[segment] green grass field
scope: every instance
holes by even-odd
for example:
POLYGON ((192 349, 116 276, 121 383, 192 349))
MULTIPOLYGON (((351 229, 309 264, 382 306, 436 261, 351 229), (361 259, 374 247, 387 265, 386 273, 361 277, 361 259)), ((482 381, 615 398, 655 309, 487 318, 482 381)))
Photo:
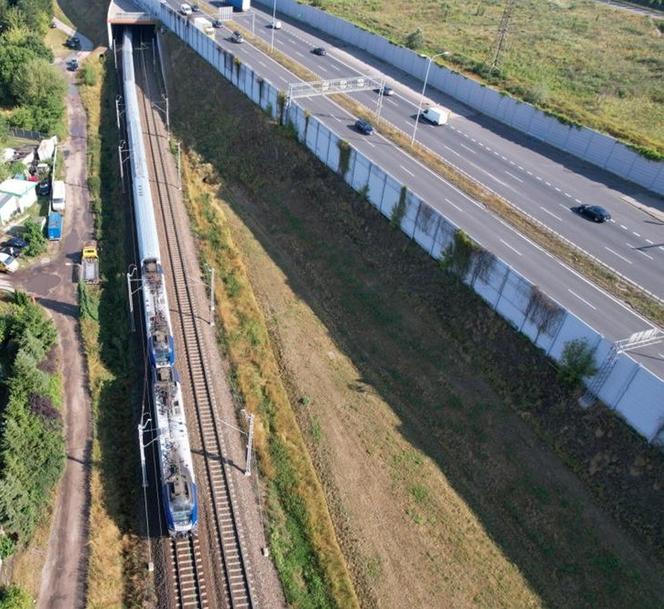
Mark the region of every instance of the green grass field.
POLYGON ((519 0, 515 5, 498 74, 491 76, 489 70, 504 4, 502 0, 465 2, 461 0, 414 0, 406 4, 395 0, 301 0, 349 20, 364 28, 385 36, 396 43, 403 44, 405 36, 419 27, 423 30, 426 45, 419 51, 430 55, 446 50, 452 53, 447 59, 450 67, 467 73, 480 74, 486 81, 509 91, 516 96, 569 119, 611 134, 660 155, 664 153, 664 22, 613 9, 591 0, 519 0))

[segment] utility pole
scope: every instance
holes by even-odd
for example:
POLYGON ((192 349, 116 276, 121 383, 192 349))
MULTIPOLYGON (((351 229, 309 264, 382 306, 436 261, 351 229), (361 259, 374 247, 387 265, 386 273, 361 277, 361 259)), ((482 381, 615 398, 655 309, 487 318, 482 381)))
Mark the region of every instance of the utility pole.
POLYGON ((504 9, 499 26, 496 43, 495 51, 491 65, 491 71, 494 71, 498 66, 508 32, 510 22, 516 1, 517 0, 505 0, 505 4, 504 9))
POLYGON ((215 271, 214 267, 209 266, 210 272, 210 320, 209 322, 211 326, 215 326, 215 271))
POLYGON ((248 419, 248 433, 246 453, 246 462, 244 476, 251 476, 251 462, 253 446, 254 415, 247 412, 245 413, 248 419))
POLYGON ((178 189, 182 191, 182 187, 181 164, 181 146, 179 140, 177 143, 177 155, 178 177, 178 189))

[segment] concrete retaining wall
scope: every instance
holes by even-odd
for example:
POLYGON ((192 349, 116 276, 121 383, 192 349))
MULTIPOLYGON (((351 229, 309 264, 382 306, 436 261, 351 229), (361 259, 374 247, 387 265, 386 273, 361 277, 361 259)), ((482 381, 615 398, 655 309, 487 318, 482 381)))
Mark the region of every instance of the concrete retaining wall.
MULTIPOLYGON (((612 137, 587 128, 567 125, 528 104, 448 69, 434 64, 430 71, 428 84, 472 108, 520 131, 577 157, 660 194, 664 194, 664 163, 646 159, 612 137)), ((340 18, 315 8, 299 4, 294 0, 278 0, 278 11, 363 50, 419 79, 424 80, 428 60, 411 50, 395 45, 383 37, 364 30, 340 18)))
MULTIPOLYGON (((567 342, 585 337, 596 350, 596 361, 601 364, 610 352, 612 344, 579 318, 562 308, 554 324, 543 328, 529 308, 534 285, 500 259, 495 259, 489 271, 479 274, 470 269, 465 280, 490 306, 555 360, 559 360, 567 342)), ((599 391, 599 396, 606 405, 616 410, 635 429, 650 441, 664 441, 664 381, 625 354, 618 357, 615 365, 599 391)), ((276 118, 281 114, 280 94, 276 87, 256 74, 250 65, 236 63, 234 56, 157 0, 138 0, 141 4, 160 18, 165 25, 264 110, 276 118)), ((457 227, 424 201, 406 190, 401 229, 433 257, 439 259, 453 240, 457 227)), ((400 201, 403 185, 355 149, 350 148, 348 168, 343 177, 352 188, 366 194, 367 200, 389 219, 400 201)), ((341 138, 314 116, 307 116, 303 108, 294 103, 288 109, 286 119, 293 125, 301 142, 333 171, 339 172, 341 138)))

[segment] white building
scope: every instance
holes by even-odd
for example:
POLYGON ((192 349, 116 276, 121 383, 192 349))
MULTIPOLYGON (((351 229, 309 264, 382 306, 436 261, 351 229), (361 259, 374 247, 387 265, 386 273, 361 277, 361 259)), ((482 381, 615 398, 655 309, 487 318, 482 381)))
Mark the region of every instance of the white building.
POLYGON ((13 179, 8 179, 0 184, 0 222, 4 224, 15 214, 23 212, 37 201, 36 186, 35 182, 13 179))

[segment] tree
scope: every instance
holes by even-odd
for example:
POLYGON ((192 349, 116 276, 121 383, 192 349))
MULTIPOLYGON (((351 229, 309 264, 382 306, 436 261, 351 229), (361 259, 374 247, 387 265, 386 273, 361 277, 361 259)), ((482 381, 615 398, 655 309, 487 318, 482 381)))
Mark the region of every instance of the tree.
POLYGON ((575 387, 579 386, 584 378, 591 377, 596 374, 597 370, 594 357, 595 351, 588 343, 589 342, 585 339, 576 339, 566 342, 560 362, 559 375, 560 380, 565 384, 571 387, 575 387))
POLYGON ((413 50, 417 50, 421 49, 424 45, 425 41, 423 32, 421 28, 417 28, 416 30, 408 34, 405 38, 404 44, 408 48, 413 50))
POLYGON ((46 250, 47 244, 42 230, 38 224, 31 219, 28 219, 24 225, 24 232, 23 236, 28 245, 25 251, 26 255, 31 256, 37 256, 41 254, 46 250))
POLYGON ((27 48, 11 45, 4 44, 4 40, 0 39, 0 102, 10 106, 15 102, 15 97, 13 91, 13 83, 16 76, 20 73, 23 68, 34 56, 33 52, 27 48))

